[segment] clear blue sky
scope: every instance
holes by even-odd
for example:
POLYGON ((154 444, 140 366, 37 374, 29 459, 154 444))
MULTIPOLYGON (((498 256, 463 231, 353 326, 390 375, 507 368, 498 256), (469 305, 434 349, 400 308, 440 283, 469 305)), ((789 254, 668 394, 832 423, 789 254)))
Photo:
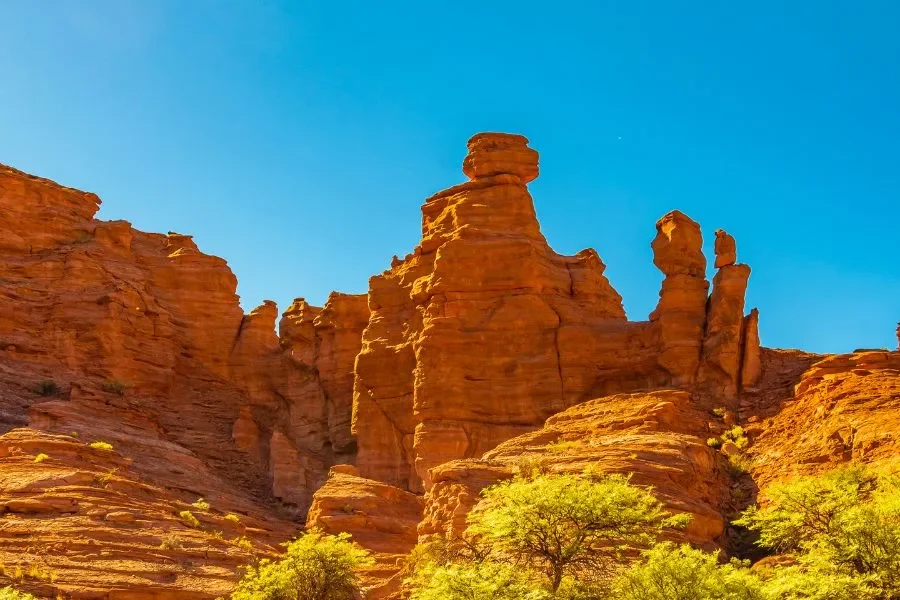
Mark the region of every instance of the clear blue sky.
POLYGON ((102 195, 102 219, 126 218, 141 230, 191 233, 204 251, 225 257, 237 275, 245 310, 270 297, 282 308, 296 295, 321 303, 329 291, 365 292, 369 276, 389 267, 391 255, 409 252, 419 240, 420 204, 427 195, 463 180, 460 168, 468 136, 481 130, 525 133, 541 155, 541 177, 531 186, 544 233, 557 251, 570 254, 590 245, 599 251, 632 319, 645 319, 656 303, 661 276, 651 263, 655 218, 676 207, 701 222, 709 242, 718 227, 737 237, 739 258, 753 267, 748 301, 760 310, 763 344, 835 352, 894 345, 900 299, 900 2, 887 1, 621 2, 438 1, 372 2, 91 0, 0 2, 0 162, 102 195))

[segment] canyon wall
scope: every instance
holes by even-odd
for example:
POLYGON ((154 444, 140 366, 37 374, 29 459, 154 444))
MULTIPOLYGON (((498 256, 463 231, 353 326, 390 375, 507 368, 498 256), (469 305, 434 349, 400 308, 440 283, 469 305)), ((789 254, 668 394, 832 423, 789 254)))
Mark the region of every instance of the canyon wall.
POLYGON ((721 229, 715 232, 712 286, 699 224, 677 210, 660 217, 651 245, 654 263, 664 275, 657 305, 646 321, 629 321, 597 251, 589 248, 569 257, 554 252, 541 232, 527 185, 538 176, 538 156, 523 136, 489 133, 472 137, 462 168, 469 181, 435 194, 422 205, 422 239, 413 252, 370 279, 368 294, 331 294, 321 308, 298 298, 281 314, 271 301, 242 314, 234 276, 223 259, 202 254, 189 235, 141 233, 125 221, 97 221, 100 198, 0 165, 0 511, 6 514, 0 537, 0 563, 51 565, 58 583, 34 583, 33 590, 82 597, 211 599, 227 592, 237 576, 233 569, 252 555, 269 556, 306 521, 331 533, 350 531, 378 560, 363 574, 373 598, 397 598, 404 557, 421 538, 458 535, 482 488, 528 469, 633 473, 635 484, 650 485, 669 509, 694 516, 683 538, 709 548, 729 545, 727 517, 775 481, 853 460, 886 466, 896 457, 900 355, 885 350, 830 356, 760 347, 758 310, 744 311, 750 268, 738 262, 736 240, 721 229), (746 429, 748 472, 736 477, 727 454, 706 444, 739 422, 746 429), (192 509, 202 518, 196 527, 175 516, 192 509), (107 453, 88 444, 98 439, 114 445, 107 453), (192 505, 201 495, 212 505, 204 510, 192 505), (53 544, 55 554, 44 558, 41 544, 53 544))
POLYGON ((99 197, 0 166, 0 391, 3 399, 0 422, 6 428, 29 425, 48 431, 112 440, 137 458, 136 467, 154 480, 195 494, 246 497, 264 507, 278 500, 285 515, 304 516, 314 490, 323 481, 330 465, 351 460, 356 448, 349 429, 353 365, 368 316, 365 296, 333 294, 321 311, 298 301, 285 312, 280 337, 275 333, 276 306, 268 301, 245 316, 239 306, 236 279, 224 260, 201 253, 190 236, 170 232, 166 235, 139 232, 124 221, 96 221, 99 197))

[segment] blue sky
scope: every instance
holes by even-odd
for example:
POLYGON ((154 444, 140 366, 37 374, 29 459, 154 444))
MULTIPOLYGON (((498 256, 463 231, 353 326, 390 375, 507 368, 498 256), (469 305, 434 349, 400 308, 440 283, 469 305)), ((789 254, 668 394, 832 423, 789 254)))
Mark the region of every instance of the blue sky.
POLYGON ((435 1, 395 2, 47 0, 0 3, 0 162, 102 195, 102 219, 126 218, 141 230, 192 233, 203 251, 225 257, 237 275, 245 310, 270 297, 282 308, 296 295, 321 303, 330 291, 365 292, 369 276, 388 268, 391 256, 409 253, 419 239, 421 202, 433 192, 464 180, 459 168, 469 135, 484 130, 522 132, 541 154, 541 176, 531 187, 544 233, 557 251, 570 254, 590 245, 599 251, 632 319, 645 319, 656 303, 660 280, 649 246, 657 217, 676 207, 702 223, 708 243, 720 227, 737 238, 739 258, 753 267, 748 302, 760 308, 763 344, 832 352, 897 345, 893 334, 900 313, 900 3, 892 1, 624 2, 435 1))

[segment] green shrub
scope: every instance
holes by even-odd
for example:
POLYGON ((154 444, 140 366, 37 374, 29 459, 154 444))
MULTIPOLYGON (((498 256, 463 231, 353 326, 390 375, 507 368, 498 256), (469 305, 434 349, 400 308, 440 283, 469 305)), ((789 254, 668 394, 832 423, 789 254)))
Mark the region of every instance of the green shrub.
POLYGON ((229 513, 224 516, 225 520, 226 520, 235 524, 239 524, 241 521, 240 522, 240 517, 238 515, 231 513, 229 513))
POLYGON ((89 445, 92 449, 104 451, 113 451, 113 445, 105 441, 98 440, 91 443, 89 445))
POLYGON ((821 590, 817 596, 786 595, 785 598, 875 598, 882 600, 900 598, 900 478, 894 475, 879 478, 862 466, 850 465, 818 477, 803 477, 791 482, 773 486, 766 492, 769 502, 763 508, 751 507, 735 523, 758 533, 760 545, 782 552, 793 552, 798 556, 799 565, 788 570, 775 571, 772 585, 780 584, 782 590, 801 589, 818 581, 821 590))
POLYGON ((474 561, 469 563, 460 563, 444 565, 429 563, 417 570, 413 578, 407 581, 413 589, 409 600, 466 600, 477 599, 506 600, 549 600, 553 596, 529 579, 527 571, 512 565, 488 561, 480 562, 474 561))
POLYGON ((208 511, 210 508, 210 504, 202 498, 197 498, 199 499, 190 505, 198 510, 204 511, 208 511))
POLYGON ((742 454, 735 454, 728 457, 726 464, 726 468, 728 473, 731 477, 736 479, 741 477, 749 472, 751 464, 751 460, 746 456, 742 454))
POLYGON ((741 563, 720 564, 716 555, 691 548, 687 544, 679 546, 669 543, 661 543, 644 554, 644 562, 634 565, 617 576, 612 585, 613 593, 611 597, 617 600, 768 600, 761 580, 741 563))
POLYGON ((30 594, 16 590, 9 586, 0 588, 0 600, 38 600, 36 597, 30 594))
POLYGON ((707 445, 714 449, 719 449, 723 443, 721 439, 717 437, 711 437, 707 439, 707 445))
POLYGON ((192 512, 187 510, 179 511, 179 516, 180 516, 184 524, 190 527, 195 528, 200 527, 200 522, 192 512))
POLYGON ((549 473, 549 469, 544 457, 537 455, 530 455, 526 454, 519 457, 516 467, 519 477, 526 479, 532 479, 541 475, 545 475, 549 473))
POLYGON ((245 536, 240 536, 230 540, 230 543, 244 551, 250 553, 254 550, 252 542, 245 536))
POLYGON ((161 541, 160 545, 160 549, 169 550, 179 550, 183 548, 183 544, 180 539, 176 536, 171 533, 164 537, 161 541))
POLYGON ((102 384, 101 388, 104 392, 117 394, 120 395, 124 395, 124 393, 127 388, 127 384, 119 380, 111 379, 106 381, 102 384))
POLYGON ((56 382, 52 380, 43 380, 34 385, 34 392, 42 396, 54 396, 59 394, 61 390, 56 382))
POLYGON ((482 493, 485 499, 484 507, 471 511, 466 535, 489 549, 490 554, 510 559, 544 574, 549 589, 555 592, 567 574, 583 581, 595 575, 608 576, 624 559, 622 549, 646 547, 653 543, 665 527, 683 527, 689 519, 684 515, 672 517, 663 508, 662 504, 647 491, 630 484, 629 478, 619 475, 604 476, 595 479, 582 475, 544 475, 528 480, 518 477, 487 488, 482 493))
POLYGON ((43 453, 40 453, 34 457, 34 463, 40 463, 50 458, 47 454, 43 453))
POLYGON ((346 534, 336 536, 326 535, 319 531, 313 530, 288 544, 286 553, 282 559, 275 561, 264 559, 255 565, 247 566, 245 574, 231 595, 231 600, 349 600, 359 589, 359 583, 355 572, 358 568, 369 565, 373 562, 366 551, 350 541, 350 536, 346 534))

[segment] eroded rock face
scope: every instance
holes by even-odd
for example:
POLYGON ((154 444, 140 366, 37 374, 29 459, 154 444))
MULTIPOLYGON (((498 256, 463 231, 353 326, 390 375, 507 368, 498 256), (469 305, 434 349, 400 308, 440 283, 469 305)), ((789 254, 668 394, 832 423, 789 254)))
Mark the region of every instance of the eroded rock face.
POLYGON ((126 221, 102 222, 93 218, 101 201, 95 196, 0 166, 0 353, 0 419, 5 429, 30 424, 45 430, 107 439, 135 457, 135 468, 156 482, 201 493, 230 493, 259 502, 261 511, 276 497, 291 511, 302 516, 330 464, 352 460, 355 447, 349 432, 353 363, 368 314, 364 296, 332 295, 317 325, 319 309, 295 304, 284 314, 282 340, 274 333, 278 307, 267 301, 244 316, 237 300, 236 279, 223 259, 202 254, 190 236, 171 232, 166 235, 137 232, 126 221))
POLYGON ((316 493, 307 519, 307 527, 320 529, 327 533, 350 533, 356 542, 371 552, 376 561, 375 565, 362 573, 363 583, 370 588, 366 598, 385 598, 398 591, 401 583, 399 573, 405 557, 417 543, 416 526, 421 521, 424 502, 421 497, 386 484, 360 477, 358 471, 350 465, 338 465, 331 468, 327 481, 316 493))
POLYGON ((676 210, 659 220, 653 245, 655 263, 665 274, 659 305, 647 322, 627 322, 620 298, 604 275, 605 265, 591 248, 569 257, 556 254, 542 237, 526 183, 538 175, 537 156, 523 137, 503 134, 480 134, 473 137, 462 168, 471 180, 430 197, 423 206, 422 241, 410 256, 392 261, 391 269, 370 279, 369 304, 371 314, 355 369, 353 432, 358 436, 358 465, 363 475, 418 492, 431 486, 430 469, 448 460, 478 456, 509 438, 540 427, 548 417, 576 403, 602 395, 672 385, 688 388, 695 383, 701 362, 709 363, 709 370, 728 368, 725 380, 709 386, 712 394, 736 393, 743 345, 743 290, 734 284, 732 274, 750 273, 746 267, 731 265, 724 271, 707 316, 708 287, 699 225, 676 210), (735 338, 729 338, 734 321, 738 324, 735 338))
POLYGON ((705 278, 706 260, 702 252, 702 236, 699 224, 679 211, 671 211, 656 223, 657 234, 651 245, 654 255, 654 263, 665 275, 656 309, 651 313, 650 318, 658 327, 661 340, 660 365, 670 373, 673 385, 693 385, 700 360, 700 352, 706 318, 706 305, 709 285, 705 278))
POLYGON ((900 352, 869 351, 845 355, 828 356, 816 362, 804 372, 795 386, 793 395, 785 400, 776 415, 748 427, 754 439, 751 451, 754 458, 752 470, 754 478, 762 492, 772 482, 826 471, 851 460, 876 466, 897 463, 899 433, 896 425, 900 420, 900 352))
POLYGON ((426 496, 425 516, 418 529, 421 540, 435 534, 452 540, 463 532, 468 512, 479 503, 481 490, 526 468, 551 473, 581 473, 590 468, 602 473, 634 473, 633 484, 653 487, 654 494, 674 512, 689 512, 693 518, 684 535, 694 542, 711 548, 724 530, 724 521, 718 510, 726 488, 719 458, 706 444, 708 413, 699 409, 689 393, 675 390, 660 390, 655 392, 618 395, 600 398, 577 405, 548 419, 543 428, 506 441, 480 459, 457 460, 441 465, 432 472, 434 485, 426 496))
POLYGON ((294 531, 293 524, 259 512, 259 507, 230 492, 207 497, 211 507, 203 511, 191 505, 198 497, 146 481, 119 449, 96 449, 69 435, 53 435, 31 429, 16 429, 0 436, 0 505, 4 525, 0 532, 0 560, 9 570, 18 565, 27 573, 32 566, 48 576, 43 578, 29 577, 15 587, 43 597, 147 599, 208 600, 227 594, 234 586, 238 566, 252 560, 254 554, 273 557, 294 531), (178 514, 190 510, 201 525, 192 528, 178 514), (181 568, 185 564, 200 564, 203 568, 181 568), (238 520, 224 518, 228 512, 238 516, 238 520), (236 544, 241 537, 252 546, 236 544))

